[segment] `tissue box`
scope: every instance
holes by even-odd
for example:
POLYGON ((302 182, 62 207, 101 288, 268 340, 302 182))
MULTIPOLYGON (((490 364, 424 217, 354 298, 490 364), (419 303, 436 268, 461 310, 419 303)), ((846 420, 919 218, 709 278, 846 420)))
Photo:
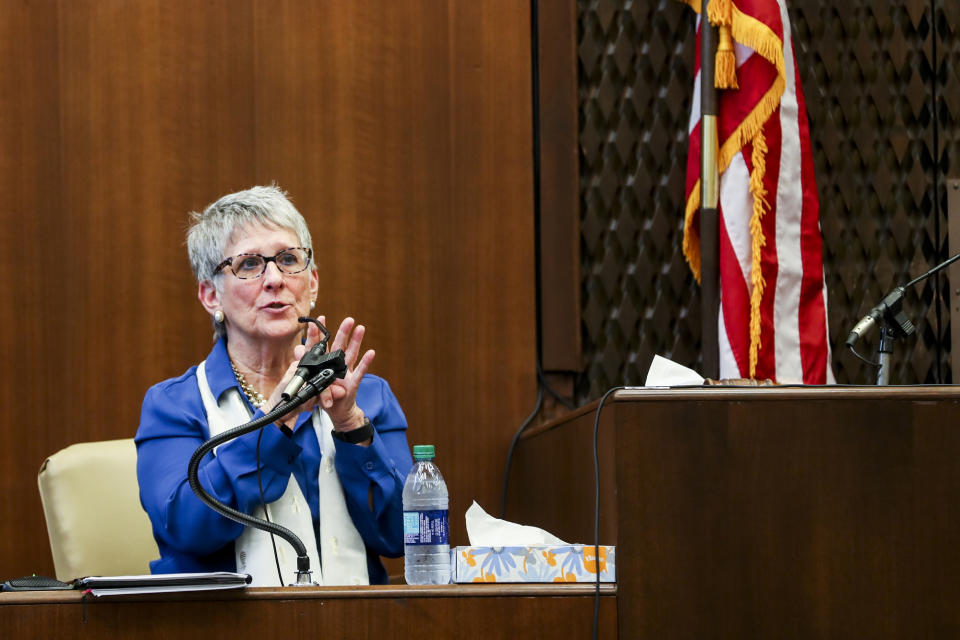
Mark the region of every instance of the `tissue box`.
MULTIPOLYGON (((460 546, 451 550, 452 583, 491 582, 531 582, 540 583, 563 582, 595 582, 597 565, 594 545, 551 545, 499 547, 460 546)), ((599 549, 600 555, 600 582, 615 582, 615 547, 601 545, 599 549)))

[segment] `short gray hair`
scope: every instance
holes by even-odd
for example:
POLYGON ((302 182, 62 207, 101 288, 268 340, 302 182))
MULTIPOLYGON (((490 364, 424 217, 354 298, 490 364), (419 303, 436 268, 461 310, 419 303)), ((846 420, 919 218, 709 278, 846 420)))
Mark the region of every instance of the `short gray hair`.
MULTIPOLYGON (((304 218, 286 196, 285 192, 274 185, 268 186, 256 186, 246 190, 226 195, 209 205, 202 213, 191 212, 191 224, 187 233, 187 244, 190 263, 198 282, 211 281, 218 292, 222 292, 219 274, 213 274, 216 267, 225 259, 224 252, 236 233, 247 224, 254 223, 288 229, 294 232, 298 239, 299 246, 312 250, 312 238, 304 218)), ((215 324, 215 338, 224 334, 223 326, 215 324)))
POLYGON ((301 246, 312 250, 312 239, 305 220, 286 196, 285 192, 275 186, 257 186, 246 190, 226 195, 210 205, 201 213, 190 213, 192 222, 187 234, 188 253, 192 269, 199 283, 205 280, 214 281, 214 270, 226 257, 224 251, 236 232, 245 225, 252 223, 289 229, 295 233, 301 246))

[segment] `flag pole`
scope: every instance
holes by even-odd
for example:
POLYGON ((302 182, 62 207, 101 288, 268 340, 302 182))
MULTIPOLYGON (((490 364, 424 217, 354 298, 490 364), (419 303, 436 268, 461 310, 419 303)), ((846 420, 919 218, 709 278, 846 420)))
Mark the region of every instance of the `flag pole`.
POLYGON ((717 29, 710 25, 707 10, 708 0, 701 0, 701 61, 701 197, 699 221, 701 262, 702 344, 703 377, 719 379, 719 342, 718 338, 719 302, 718 236, 718 212, 719 186, 718 165, 717 92, 714 85, 714 71, 717 36, 717 29))

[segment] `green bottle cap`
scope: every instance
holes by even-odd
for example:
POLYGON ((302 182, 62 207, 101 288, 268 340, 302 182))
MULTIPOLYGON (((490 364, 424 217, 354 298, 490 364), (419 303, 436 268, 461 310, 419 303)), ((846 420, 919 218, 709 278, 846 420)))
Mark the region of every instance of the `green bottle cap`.
POLYGON ((415 459, 434 459, 435 451, 434 445, 413 445, 413 455, 415 459))

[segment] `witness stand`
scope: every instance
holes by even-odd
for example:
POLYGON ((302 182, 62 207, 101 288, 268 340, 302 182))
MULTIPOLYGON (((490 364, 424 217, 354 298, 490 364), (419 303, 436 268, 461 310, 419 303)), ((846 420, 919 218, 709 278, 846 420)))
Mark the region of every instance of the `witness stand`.
MULTIPOLYGON (((929 387, 709 388, 618 391, 603 409, 599 428, 601 543, 617 545, 618 621, 620 638, 673 638, 948 637, 960 632, 960 436, 960 390, 952 386, 929 387)), ((596 402, 563 419, 530 431, 517 446, 506 517, 542 527, 571 542, 593 541, 594 493, 591 448, 596 402)))
MULTIPOLYGON (((0 638, 136 638, 140 640, 196 639, 261 640, 265 638, 369 638, 379 640, 398 640, 416 637, 483 639, 493 638, 590 637, 594 602, 592 585, 483 584, 479 585, 256 588, 244 590, 100 598, 94 599, 73 591, 0 593, 0 638)), ((600 637, 616 637, 616 586, 601 586, 600 637)))

